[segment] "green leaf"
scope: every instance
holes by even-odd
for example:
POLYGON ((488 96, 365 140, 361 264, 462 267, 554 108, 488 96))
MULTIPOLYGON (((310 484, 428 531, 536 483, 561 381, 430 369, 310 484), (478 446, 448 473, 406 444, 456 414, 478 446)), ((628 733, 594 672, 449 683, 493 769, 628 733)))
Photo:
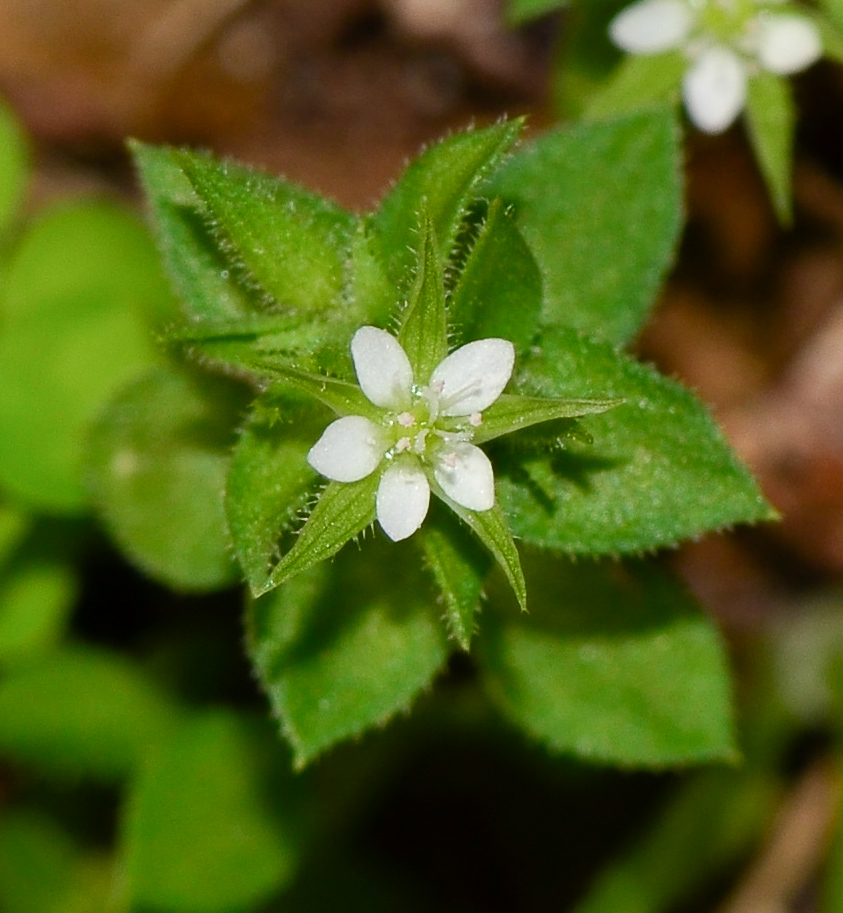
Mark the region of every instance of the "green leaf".
POLYGON ((519 615, 503 611, 485 614, 480 646, 487 685, 493 699, 511 720, 554 750, 608 763, 653 766, 735 759, 730 688, 725 656, 716 628, 676 583, 650 564, 573 565, 555 558, 530 565, 531 613, 519 615))
POLYGON ((300 532, 294 546, 272 570, 268 581, 263 587, 252 590, 255 597, 262 594, 336 554, 345 544, 358 535, 375 520, 375 494, 381 475, 376 471, 360 481, 348 483, 330 482, 321 493, 317 502, 300 532))
POLYGON ((438 248, 446 258, 453 248, 467 204, 480 195, 489 175, 501 162, 520 134, 524 122, 520 119, 501 123, 479 130, 471 130, 451 136, 424 151, 409 167, 381 204, 371 221, 373 246, 396 292, 396 300, 408 293, 419 246, 417 232, 419 214, 424 206, 433 223, 438 248))
POLYGON ((192 719, 176 729, 150 760, 132 787, 124 833, 126 865, 132 908, 155 910, 164 913, 218 913, 254 909, 288 883, 295 872, 298 853, 288 806, 277 774, 284 766, 262 730, 229 712, 217 711, 192 719))
POLYGON ((29 530, 30 524, 29 517, 21 511, 0 503, 0 568, 5 563, 20 544, 29 530))
POLYGON ((178 151, 134 142, 131 146, 157 230, 157 242, 170 277, 181 299, 184 314, 191 321, 225 322, 251 314, 260 304, 237 279, 225 255, 220 251, 202 214, 202 204, 182 169, 178 151))
POLYGON ((367 545, 367 561, 355 553, 344 552, 333 565, 316 568, 256 601, 250 608, 249 649, 256 671, 294 751, 296 766, 301 767, 335 743, 382 724, 407 706, 430 682, 447 658, 444 632, 433 611, 428 587, 417 571, 419 560, 411 544, 375 542, 367 545))
POLYGON ((558 10, 568 6, 568 0, 509 0, 506 6, 506 18, 511 25, 516 26, 550 12, 558 10))
POLYGON ((436 485, 432 484, 432 490, 475 534, 491 553, 507 578, 517 599, 522 611, 526 611, 526 585, 517 549, 514 543, 509 523, 498 504, 486 511, 475 511, 465 508, 453 501, 436 485))
POLYGON ((472 443, 478 444, 545 422, 580 417, 592 414, 599 414, 622 404, 622 399, 555 399, 503 394, 482 414, 482 423, 473 431, 472 443))
POLYGON ((518 151, 492 179, 488 193, 514 205, 516 223, 535 255, 543 276, 545 302, 542 316, 544 324, 570 326, 616 344, 632 338, 648 315, 663 278, 672 261, 681 225, 681 186, 679 170, 678 130, 673 113, 666 110, 638 114, 612 121, 584 124, 547 133, 518 151))
POLYGON ((114 654, 88 647, 66 647, 8 671, 0 683, 0 753, 18 762, 61 775, 78 775, 110 781, 122 779, 135 771, 146 754, 165 734, 175 719, 176 711, 169 701, 134 665, 114 654))
POLYGON ((149 575, 179 590, 210 590, 229 585, 238 579, 237 567, 231 558, 222 497, 238 413, 244 402, 242 392, 230 382, 211 377, 195 377, 162 368, 144 376, 123 390, 101 417, 90 436, 89 470, 92 495, 106 527, 128 556, 149 575))
POLYGON ((307 313, 324 312, 336 313, 343 303, 344 268, 355 222, 355 217, 322 197, 275 177, 227 162, 220 162, 208 156, 182 150, 178 154, 178 161, 201 201, 219 245, 234 269, 241 271, 247 283, 257 282, 256 295, 267 294, 273 299, 266 306, 271 308, 275 304, 307 313))
POLYGON ((96 413, 124 382, 157 359, 143 314, 159 310, 169 298, 153 245, 142 226, 127 211, 106 203, 71 203, 46 213, 23 238, 7 271, 4 301, 5 319, 0 338, 0 435, 0 480, 11 496, 41 511, 78 512, 86 506, 87 498, 81 478, 86 429, 96 413))
POLYGON ((652 55, 627 55, 604 83, 588 100, 583 116, 583 120, 603 120, 662 105, 678 106, 682 78, 687 66, 687 61, 679 51, 652 55))
POLYGON ((4 913, 114 913, 115 891, 113 870, 108 859, 84 853, 67 832, 45 814, 32 810, 19 808, 6 810, 0 828, 0 896, 4 913))
POLYGON ((748 83, 747 114, 749 133, 757 160, 778 217, 782 224, 789 225, 792 219, 791 180, 795 111, 789 85, 784 78, 762 70, 751 78, 748 83))
POLYGON ((469 253, 449 302, 450 322, 458 327, 464 341, 484 338, 501 337, 510 340, 519 351, 526 349, 535 338, 542 304, 542 281, 538 266, 529 248, 500 200, 493 200, 490 205, 469 253))
POLYGON ((573 445, 556 455, 538 455, 508 464, 503 450, 498 464, 498 497, 516 535, 533 544, 579 554, 614 554, 642 552, 737 523, 774 519, 775 514, 763 498, 747 469, 739 462, 701 402, 679 384, 602 344, 586 340, 569 331, 547 334, 540 352, 525 360, 520 373, 520 388, 537 395, 621 398, 626 403, 586 421, 594 442, 590 447, 573 445))
POLYGON ((28 152, 25 139, 20 126, 10 109, 4 104, 0 103, 0 233, 6 232, 13 221, 22 203, 29 172, 28 152))
POLYGON ((229 530, 237 557, 253 592, 261 592, 267 585, 282 533, 299 522, 299 516, 312 492, 317 475, 306 461, 307 453, 325 428, 324 420, 315 421, 311 407, 295 400, 268 395, 258 401, 238 441, 233 454, 227 483, 225 504, 229 530))
POLYGON ((414 287, 402 316, 398 339, 407 355, 417 381, 423 384, 431 375, 433 370, 447 354, 447 316, 445 308, 443 277, 432 224, 424 208, 420 233, 420 253, 414 287))
POLYGON ((462 532, 454 521, 445 516, 442 511, 438 515, 429 517, 418 534, 425 563, 441 592, 445 608, 445 619, 450 636, 463 650, 468 651, 476 628, 475 617, 479 609, 483 586, 491 565, 488 553, 482 549, 474 539, 462 532))

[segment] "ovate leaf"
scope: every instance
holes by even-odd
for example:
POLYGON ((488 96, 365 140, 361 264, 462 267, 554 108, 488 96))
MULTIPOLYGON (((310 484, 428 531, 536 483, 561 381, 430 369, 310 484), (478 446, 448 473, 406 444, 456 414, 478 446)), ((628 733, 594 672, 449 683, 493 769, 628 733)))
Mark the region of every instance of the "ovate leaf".
POLYGON ((244 393, 230 382, 210 377, 198 377, 162 369, 146 375, 126 388, 112 403, 99 420, 90 438, 90 479, 95 501, 105 524, 127 555, 149 575, 177 589, 205 590, 218 588, 234 582, 238 575, 230 550, 224 513, 223 498, 230 451, 244 393))
POLYGON ((542 349, 524 361, 520 377, 521 387, 539 395, 621 398, 624 403, 583 421, 594 442, 590 445, 571 444, 566 450, 509 461, 502 444, 500 448, 498 497, 516 535, 533 544, 580 554, 611 554, 637 552, 675 543, 681 539, 742 522, 754 522, 775 517, 746 468, 739 462, 701 402, 677 383, 605 345, 583 339, 570 331, 546 335, 542 349))
POLYGON ((79 775, 111 781, 125 777, 136 770, 146 753, 163 737, 175 720, 177 712, 171 703, 137 667, 116 655, 91 648, 74 647, 52 652, 8 672, 0 682, 0 753, 18 762, 63 775, 79 775))
POLYGON ((516 223, 535 255, 544 280, 544 324, 570 326, 616 344, 632 338, 648 315, 665 273, 671 264, 681 224, 681 188, 679 170, 678 128, 672 111, 664 109, 598 123, 585 123, 549 132, 519 150, 491 179, 488 192, 513 205, 516 223))
POLYGON ((499 610, 500 615, 485 614, 480 644, 485 676, 491 696, 509 718, 554 750, 614 764, 657 766, 734 758, 730 688, 725 656, 716 628, 675 582, 650 565, 573 565, 557 559, 530 564, 531 610, 528 615, 499 610))
POLYGON ((254 909, 289 881, 296 867, 297 849, 288 803, 278 785, 285 763, 261 729, 230 713, 215 712, 184 722, 156 752, 132 786, 124 837, 129 895, 138 908, 174 913, 218 913, 254 909))
POLYGON ((297 766, 302 766, 333 744, 384 723, 397 712, 404 710, 440 669, 447 656, 445 634, 424 578, 415 570, 420 564, 411 544, 374 544, 363 561, 358 554, 345 552, 332 564, 315 568, 254 602, 250 608, 249 650, 260 679, 294 751, 297 766))
POLYGON ((516 141, 522 128, 522 120, 504 122, 479 130, 471 130, 451 136, 424 151, 411 165, 386 197, 371 221, 373 246, 399 296, 407 294, 419 244, 419 214, 424 206, 431 218, 438 247, 445 257, 449 255, 457 236, 466 206, 479 195, 485 181, 516 141))
POLYGON ((795 115, 793 102, 788 82, 782 77, 762 70, 751 78, 748 83, 747 113, 749 133, 758 163, 779 220, 786 225, 792 220, 791 180, 793 139, 795 115))

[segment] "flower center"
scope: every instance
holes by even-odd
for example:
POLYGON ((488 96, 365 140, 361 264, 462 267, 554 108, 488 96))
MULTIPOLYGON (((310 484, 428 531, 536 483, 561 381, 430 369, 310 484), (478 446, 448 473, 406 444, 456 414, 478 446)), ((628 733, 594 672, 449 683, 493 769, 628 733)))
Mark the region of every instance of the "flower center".
POLYGON ((698 27, 695 31, 700 39, 713 39, 717 42, 735 47, 740 51, 750 29, 752 21, 759 11, 760 4, 749 0, 692 0, 692 6, 698 10, 698 27))

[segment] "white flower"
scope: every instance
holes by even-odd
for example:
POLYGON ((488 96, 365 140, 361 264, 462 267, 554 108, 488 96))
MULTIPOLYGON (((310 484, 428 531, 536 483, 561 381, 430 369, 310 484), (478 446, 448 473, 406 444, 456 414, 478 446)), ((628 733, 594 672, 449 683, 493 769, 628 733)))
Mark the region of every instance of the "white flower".
POLYGON ((474 431, 482 422, 482 412, 497 400, 510 378, 514 364, 514 346, 505 339, 489 338, 466 344, 443 359, 423 384, 416 383, 408 356, 393 335, 369 325, 357 330, 351 342, 351 354, 360 388, 371 403, 383 410, 380 423, 359 415, 344 416, 331 423, 306 457, 311 466, 329 479, 343 483, 361 480, 386 463, 377 489, 376 516, 385 533, 395 542, 410 536, 420 527, 429 509, 430 477, 455 503, 474 511, 490 510, 495 504, 494 479, 491 463, 481 449, 471 443, 474 431))
POLYGON ((778 75, 788 75, 807 68, 822 55, 822 47, 818 28, 806 17, 782 11, 777 0, 640 0, 620 12, 609 25, 610 37, 617 46, 632 54, 654 54, 675 50, 681 50, 690 62, 682 83, 683 98, 690 118, 698 128, 708 133, 719 133, 730 126, 746 104, 747 80, 760 68, 778 75))

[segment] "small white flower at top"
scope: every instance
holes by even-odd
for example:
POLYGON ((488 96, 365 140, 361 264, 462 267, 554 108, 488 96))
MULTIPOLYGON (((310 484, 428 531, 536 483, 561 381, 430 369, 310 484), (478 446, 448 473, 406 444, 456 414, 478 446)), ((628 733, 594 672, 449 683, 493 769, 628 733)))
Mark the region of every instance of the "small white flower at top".
POLYGON ((514 364, 514 346, 506 339, 490 338, 468 343, 445 357, 427 378, 416 379, 407 355, 397 339, 387 332, 367 325, 356 331, 351 343, 352 360, 360 387, 370 402, 384 411, 380 423, 359 415, 344 416, 331 423, 307 455, 309 464, 332 481, 350 483, 367 477, 385 463, 376 494, 376 517, 387 536, 395 542, 409 537, 421 526, 430 505, 430 477, 455 503, 474 511, 489 511, 495 504, 494 477, 491 463, 480 448, 471 443, 476 428, 483 424, 482 412, 497 400, 510 378, 514 364))
POLYGON ((629 53, 647 55, 676 50, 682 51, 689 63, 682 82, 683 99, 691 121, 704 132, 715 134, 728 128, 745 107, 748 80, 761 69, 782 76, 798 72, 813 64, 822 54, 821 38, 816 26, 808 17, 784 10, 779 0, 640 0, 619 13, 610 24, 610 37, 617 46, 629 53))

